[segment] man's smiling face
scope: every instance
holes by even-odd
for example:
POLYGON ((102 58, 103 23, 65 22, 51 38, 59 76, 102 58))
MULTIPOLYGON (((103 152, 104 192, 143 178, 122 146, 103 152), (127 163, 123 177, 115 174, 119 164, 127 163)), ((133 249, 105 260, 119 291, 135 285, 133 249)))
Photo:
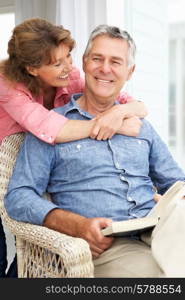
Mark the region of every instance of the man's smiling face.
POLYGON ((116 99, 121 89, 125 83, 130 77, 134 69, 134 66, 130 67, 128 65, 128 54, 129 48, 127 43, 124 39, 111 38, 106 35, 102 35, 95 38, 92 43, 92 46, 87 56, 83 58, 83 68, 85 73, 86 87, 87 92, 97 99, 104 102, 111 101, 116 99))

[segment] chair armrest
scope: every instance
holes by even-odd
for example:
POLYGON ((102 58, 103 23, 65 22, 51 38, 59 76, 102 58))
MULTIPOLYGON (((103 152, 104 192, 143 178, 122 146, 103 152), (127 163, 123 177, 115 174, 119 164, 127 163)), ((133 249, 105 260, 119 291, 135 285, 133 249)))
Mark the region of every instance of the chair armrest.
MULTIPOLYGON (((83 265, 86 270, 86 275, 87 273, 89 278, 94 276, 94 268, 92 260, 92 255, 88 243, 84 239, 73 237, 66 235, 45 227, 37 225, 33 225, 28 223, 19 222, 10 218, 4 210, 3 211, 2 217, 4 222, 12 233, 16 236, 33 244, 46 249, 52 252, 57 254, 62 257, 63 264, 68 270, 68 266, 72 266, 78 268, 83 264, 83 265)), ((73 278, 74 276, 74 269, 73 271, 73 278)))

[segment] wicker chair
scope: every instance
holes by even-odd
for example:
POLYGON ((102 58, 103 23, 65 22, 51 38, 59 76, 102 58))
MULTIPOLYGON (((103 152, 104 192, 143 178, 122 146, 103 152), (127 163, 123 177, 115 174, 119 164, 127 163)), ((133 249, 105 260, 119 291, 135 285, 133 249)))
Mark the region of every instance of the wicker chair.
POLYGON ((16 237, 16 246, 18 266, 18 277, 23 278, 58 278, 63 277, 67 278, 71 277, 75 278, 86 277, 93 277, 93 266, 91 254, 88 244, 85 240, 69 236, 44 227, 16 221, 10 218, 7 214, 3 204, 3 200, 7 190, 7 186, 9 181, 20 145, 24 138, 24 133, 18 133, 5 138, 0 146, 0 212, 4 223, 8 228, 16 237))

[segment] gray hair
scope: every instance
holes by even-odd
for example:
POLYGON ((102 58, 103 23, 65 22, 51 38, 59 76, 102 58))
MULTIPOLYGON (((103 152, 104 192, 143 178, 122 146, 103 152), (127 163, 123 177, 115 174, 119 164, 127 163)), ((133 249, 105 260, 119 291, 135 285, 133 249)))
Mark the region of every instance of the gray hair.
POLYGON ((103 35, 105 35, 111 38, 122 39, 127 41, 129 48, 128 61, 128 65, 130 66, 134 65, 135 62, 136 46, 134 41, 128 32, 120 29, 120 28, 103 24, 104 25, 100 25, 95 28, 90 35, 84 54, 84 57, 87 57, 92 47, 93 40, 97 37, 103 35))

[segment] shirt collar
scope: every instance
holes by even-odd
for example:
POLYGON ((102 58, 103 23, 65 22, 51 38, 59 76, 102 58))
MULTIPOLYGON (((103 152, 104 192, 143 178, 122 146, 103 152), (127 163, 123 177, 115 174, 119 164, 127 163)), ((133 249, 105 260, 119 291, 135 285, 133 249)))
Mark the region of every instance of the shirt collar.
POLYGON ((89 119, 91 119, 95 116, 93 116, 87 112, 81 109, 79 105, 77 103, 78 97, 79 99, 82 95, 82 93, 76 93, 78 94, 73 94, 71 97, 71 99, 69 103, 68 103, 65 111, 64 116, 70 112, 76 110, 83 116, 89 119))
MULTIPOLYGON (((65 116, 70 112, 75 110, 79 112, 79 114, 80 114, 85 117, 89 119, 95 118, 94 117, 94 116, 87 112, 81 109, 79 105, 77 103, 78 97, 79 99, 82 95, 82 93, 76 93, 78 94, 73 94, 71 97, 71 98, 70 102, 66 105, 65 106, 65 112, 63 112, 64 117, 65 116)), ((119 104, 119 102, 117 101, 115 101, 114 105, 119 104)))

